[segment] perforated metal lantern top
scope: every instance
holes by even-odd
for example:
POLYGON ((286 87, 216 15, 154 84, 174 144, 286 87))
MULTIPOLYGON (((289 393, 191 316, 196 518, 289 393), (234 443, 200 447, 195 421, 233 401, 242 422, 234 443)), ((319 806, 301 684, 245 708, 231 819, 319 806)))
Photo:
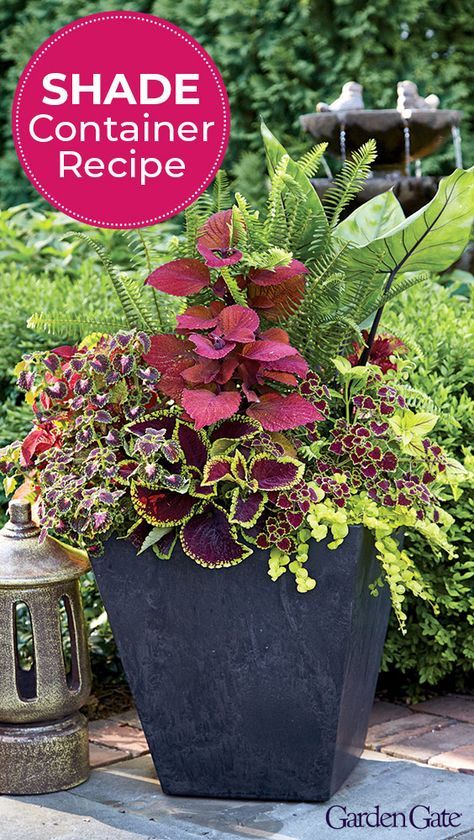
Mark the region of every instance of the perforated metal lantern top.
POLYGON ((0 532, 0 723, 34 723, 38 721, 56 720, 75 713, 87 700, 90 691, 91 675, 84 618, 79 587, 79 577, 90 568, 87 555, 48 537, 40 544, 38 540, 39 530, 31 520, 31 506, 26 501, 16 500, 9 504, 10 521, 0 532), (21 634, 25 634, 25 627, 19 619, 19 611, 27 621, 32 652, 30 668, 23 663, 20 647, 21 634))
POLYGON ((84 552, 65 545, 48 536, 40 545, 38 539, 40 531, 31 519, 31 504, 22 500, 12 500, 9 505, 9 521, 0 531, 0 587, 11 587, 44 585, 50 583, 75 580, 90 569, 88 557, 84 552))

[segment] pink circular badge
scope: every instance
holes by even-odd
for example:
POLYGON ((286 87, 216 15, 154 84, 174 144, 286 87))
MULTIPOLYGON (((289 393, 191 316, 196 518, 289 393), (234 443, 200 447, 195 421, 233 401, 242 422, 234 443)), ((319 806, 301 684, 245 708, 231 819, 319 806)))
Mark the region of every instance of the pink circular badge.
POLYGON ((230 113, 224 82, 208 53, 182 29, 151 15, 128 12, 111 12, 91 15, 71 23, 50 37, 33 55, 19 80, 13 104, 13 133, 18 156, 30 183, 55 207, 71 217, 89 225, 112 228, 136 228, 158 223, 179 213, 205 190, 218 170, 228 146, 230 113))

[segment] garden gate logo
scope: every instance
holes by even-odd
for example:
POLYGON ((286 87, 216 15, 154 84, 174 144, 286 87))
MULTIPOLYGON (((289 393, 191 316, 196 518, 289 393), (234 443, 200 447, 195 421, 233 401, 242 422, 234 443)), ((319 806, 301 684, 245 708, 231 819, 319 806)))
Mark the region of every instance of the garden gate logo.
POLYGON ((183 30, 153 15, 123 12, 94 14, 71 23, 50 37, 33 55, 19 80, 13 106, 13 131, 18 157, 31 183, 53 206, 79 221, 96 226, 115 228, 143 227, 168 219, 193 202, 208 187, 223 159, 229 139, 230 115, 226 90, 220 74, 207 52, 183 30))

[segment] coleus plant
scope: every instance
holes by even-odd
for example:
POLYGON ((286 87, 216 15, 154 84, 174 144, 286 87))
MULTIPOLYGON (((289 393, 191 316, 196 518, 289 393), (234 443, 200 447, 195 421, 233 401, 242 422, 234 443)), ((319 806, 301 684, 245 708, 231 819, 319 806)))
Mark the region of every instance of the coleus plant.
POLYGON ((128 326, 118 333, 91 335, 77 345, 27 357, 17 366, 18 382, 34 412, 34 430, 1 453, 8 494, 27 478, 42 530, 94 552, 112 535, 131 539, 139 552, 151 548, 159 558, 170 559, 178 540, 188 557, 212 569, 241 563, 256 547, 268 551, 269 575, 275 580, 289 569, 300 593, 315 588, 306 564, 311 542, 331 537, 330 547, 337 548, 351 525, 363 525, 373 531, 378 555, 401 626, 405 619, 402 603, 405 591, 432 598, 413 562, 398 540, 399 529, 413 528, 441 549, 452 552, 445 533, 451 519, 443 512, 440 497, 462 472, 429 438, 437 417, 407 405, 400 378, 407 348, 395 337, 376 334, 383 308, 393 295, 422 280, 436 250, 440 270, 459 255, 469 235, 467 192, 473 178, 459 170, 440 185, 439 193, 422 213, 405 220, 392 193, 372 200, 341 222, 339 217, 366 174, 374 151, 370 144, 344 166, 323 208, 308 179, 325 149, 320 146, 296 163, 264 127, 263 132, 271 183, 267 212, 260 215, 237 193, 233 204, 221 174, 218 178, 212 207, 204 196, 187 213, 184 239, 171 245, 171 260, 152 270, 149 250, 145 254, 149 269, 144 283, 119 275, 104 258, 106 270, 123 304, 128 326), (163 332, 171 311, 177 313, 174 330, 163 332), (373 327, 361 333, 358 326, 371 315, 373 327))

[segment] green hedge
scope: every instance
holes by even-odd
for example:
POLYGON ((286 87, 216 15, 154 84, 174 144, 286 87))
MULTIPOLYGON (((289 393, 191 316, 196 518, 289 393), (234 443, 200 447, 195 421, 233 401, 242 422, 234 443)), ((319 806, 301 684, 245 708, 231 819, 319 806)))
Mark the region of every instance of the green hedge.
MULTIPOLYGON (((474 114, 474 103, 470 89, 473 16, 469 0, 430 0, 370 0, 362 5, 358 0, 181 0, 138 0, 121 3, 121 8, 149 12, 175 22, 196 37, 210 52, 222 73, 229 92, 232 115, 231 147, 225 165, 241 178, 239 189, 252 197, 256 166, 260 166, 259 114, 292 151, 309 146, 310 139, 299 134, 298 115, 314 109, 317 100, 332 100, 346 80, 354 78, 364 84, 366 107, 395 107, 397 80, 413 78, 422 93, 438 92, 443 107, 464 109, 464 152, 466 163, 472 163, 473 144, 470 135, 474 114)), ((20 74, 32 51, 50 34, 73 19, 98 10, 93 2, 62 0, 3 0, 0 16, 0 78, 0 133, 3 137, 3 150, 0 155, 0 203, 7 207, 36 195, 19 168, 10 137, 10 109, 13 92, 20 74)), ((426 165, 426 172, 450 171, 453 167, 452 150, 447 147, 426 165)), ((118 5, 110 0, 102 0, 100 11, 111 10, 118 5)))
POLYGON ((431 688, 468 689, 474 663, 474 545, 472 539, 474 527, 474 504, 472 477, 474 466, 474 355, 473 300, 465 295, 456 295, 451 287, 424 284, 403 295, 394 308, 395 323, 403 333, 413 336, 420 345, 424 355, 411 379, 413 385, 428 394, 434 402, 439 418, 435 431, 436 437, 451 454, 471 470, 471 479, 466 481, 463 493, 456 502, 447 495, 446 508, 455 519, 450 535, 457 548, 458 558, 453 564, 444 557, 436 557, 420 539, 410 538, 410 550, 417 553, 417 564, 434 589, 441 608, 437 617, 426 604, 411 599, 406 637, 402 637, 393 621, 385 647, 384 669, 388 671, 389 680, 383 680, 392 690, 416 698, 422 696, 431 688))

